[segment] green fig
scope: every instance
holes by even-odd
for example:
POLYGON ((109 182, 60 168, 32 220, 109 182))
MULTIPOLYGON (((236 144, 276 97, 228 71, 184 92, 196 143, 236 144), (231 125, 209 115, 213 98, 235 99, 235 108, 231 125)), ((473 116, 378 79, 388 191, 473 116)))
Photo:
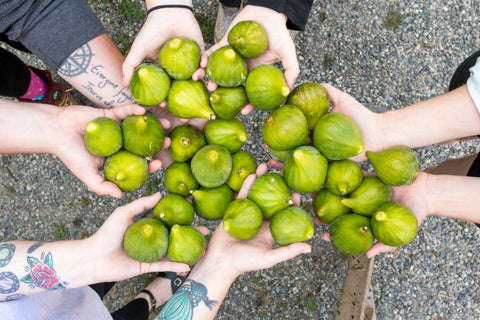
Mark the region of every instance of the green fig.
POLYGON ((321 117, 317 122, 314 129, 314 142, 316 147, 328 158, 334 160, 342 160, 360 154, 364 149, 364 143, 360 131, 354 122, 346 115, 339 113, 333 113, 331 112, 321 117))
POLYGON ((223 185, 228 179, 232 170, 232 160, 230 152, 225 147, 218 145, 208 145, 201 148, 193 157, 191 161, 191 167, 192 173, 198 183, 205 188, 214 188, 223 185))
POLYGON ((194 216, 194 209, 192 204, 183 197, 179 195, 171 193, 173 194, 168 194, 161 198, 157 205, 153 209, 153 216, 157 219, 161 221, 169 228, 176 224, 183 225, 189 225, 193 222, 194 216))
POLYGON ((312 238, 314 234, 313 218, 303 209, 297 206, 291 206, 281 210, 274 214, 270 221, 270 230, 273 237, 279 245, 284 246, 297 242, 303 242, 312 238))
POLYGON ((276 212, 293 204, 293 201, 291 195, 290 190, 283 177, 276 173, 267 173, 258 177, 252 185, 249 192, 248 198, 256 203, 262 211, 264 218, 267 219, 271 218, 276 212))
POLYGON ((172 114, 178 117, 187 119, 194 118, 215 119, 215 115, 209 104, 209 95, 206 87, 203 81, 185 80, 174 80, 167 97, 167 106, 172 114))
POLYGON ((232 171, 226 183, 231 189, 237 192, 240 190, 247 176, 255 173, 257 168, 257 164, 255 158, 249 153, 245 151, 238 151, 232 155, 232 171))
POLYGON ((221 186, 214 188, 200 188, 191 192, 193 199, 193 204, 196 211, 198 215, 204 219, 209 220, 217 220, 222 219, 227 208, 230 202, 233 201, 234 197, 233 191, 225 184, 221 186))
POLYGON ((173 225, 170 231, 169 244, 167 254, 167 258, 171 261, 183 263, 193 266, 202 256, 206 248, 207 241, 206 240, 200 231, 191 226, 173 225))
POLYGON ((412 241, 416 235, 418 228, 418 220, 412 211, 408 208, 398 203, 389 202, 380 206, 372 216, 371 221, 372 230, 376 238, 381 242, 389 246, 397 247, 405 245, 412 241))
POLYGON ((145 158, 134 154, 125 150, 121 150, 107 158, 104 165, 104 172, 106 180, 114 183, 122 190, 126 192, 131 192, 137 190, 145 184, 148 176, 148 164, 145 158))
POLYGON ((184 124, 176 127, 171 131, 169 136, 171 140, 171 144, 169 150, 172 159, 178 162, 184 162, 188 160, 193 157, 198 150, 206 145, 206 140, 203 131, 189 124, 184 124))
POLYGON ((259 231, 263 223, 263 215, 261 210, 254 202, 248 199, 241 199, 232 200, 226 210, 223 219, 223 229, 233 237, 240 240, 246 240, 254 238, 259 231))
POLYGON ((261 55, 268 48, 268 40, 267 33, 261 25, 252 20, 245 20, 239 22, 230 29, 227 37, 228 43, 238 51, 243 58, 247 59, 252 59, 261 55))
POLYGON ((350 208, 344 206, 341 202, 341 197, 337 195, 332 193, 326 188, 322 188, 315 196, 313 200, 313 207, 315 215, 323 222, 327 224, 331 224, 337 217, 351 212, 350 208))
POLYGON ((186 80, 191 78, 193 73, 199 68, 201 53, 200 48, 196 41, 186 38, 176 37, 165 42, 160 51, 158 57, 160 65, 162 66, 171 78, 178 80, 186 80))
POLYGON ((319 119, 329 111, 330 107, 330 99, 328 93, 323 85, 312 82, 307 82, 299 85, 294 88, 289 95, 286 101, 287 104, 295 105, 302 110, 308 122, 308 126, 309 130, 313 130, 319 119))
POLYGON ((244 86, 243 86, 229 88, 225 87, 219 87, 214 91, 212 93, 209 98, 211 107, 215 113, 218 119, 231 119, 235 117, 240 111, 248 102, 245 91, 244 86))
POLYGON ((287 84, 284 76, 281 70, 271 65, 259 65, 250 71, 245 82, 245 88, 248 100, 255 108, 266 111, 275 109, 281 105, 289 94, 290 90, 287 84))
POLYGON ((333 246, 341 252, 348 255, 357 255, 365 253, 372 247, 375 240, 371 227, 369 218, 361 215, 353 214, 346 214, 340 216, 333 221, 330 227, 330 239, 333 246))
POLYGON ((124 235, 123 244, 124 249, 128 256, 137 261, 151 263, 158 261, 161 258, 167 253, 169 238, 169 234, 168 230, 163 223, 158 220, 150 218, 143 218, 130 225, 124 235))
POLYGON ((85 130, 84 137, 84 142, 87 149, 91 154, 104 157, 112 155, 121 149, 123 145, 123 139, 120 125, 113 119, 106 117, 99 117, 87 123, 85 130))
POLYGON ((362 182, 349 196, 349 198, 345 198, 341 200, 342 204, 352 209, 352 212, 370 217, 381 204, 391 201, 392 196, 392 192, 389 186, 385 184, 376 176, 365 176, 362 182))
POLYGON ((159 66, 152 64, 141 63, 135 70, 132 76, 130 87, 132 95, 136 102, 145 106, 153 106, 158 104, 165 100, 169 91, 171 84, 170 76, 159 66))
POLYGON ((366 154, 379 178, 385 183, 392 186, 399 186, 412 184, 416 180, 416 176, 420 170, 420 165, 419 160, 414 151, 407 147, 400 146, 394 147, 384 151, 376 152, 367 151, 366 154))
POLYGON ((190 191, 198 189, 199 185, 193 176, 189 163, 181 162, 176 162, 171 164, 166 168, 164 178, 164 183, 166 188, 170 193, 174 193, 185 197, 190 195, 190 191))
POLYGON ((325 183, 325 187, 332 193, 340 196, 344 196, 352 192, 362 183, 363 179, 363 173, 361 167, 355 162, 351 160, 343 159, 345 160, 338 160, 329 162, 325 183))
POLYGON ((220 145, 225 147, 230 153, 234 153, 238 151, 244 144, 248 140, 247 131, 245 126, 240 120, 236 119, 230 119, 226 120, 216 119, 217 120, 212 120, 207 123, 204 129, 205 136, 207 144, 214 145, 220 145))
POLYGON ((220 86, 225 87, 237 87, 243 84, 247 76, 247 64, 243 58, 232 46, 227 45, 218 49, 210 55, 206 70, 207 75, 216 83, 220 86))
POLYGON ((284 150, 277 150, 267 145, 270 156, 275 160, 281 162, 285 162, 286 159, 290 152, 292 152, 292 149, 284 150))
POLYGON ((307 193, 311 193, 320 189, 324 183, 326 178, 328 163, 327 159, 315 148, 311 146, 300 146, 294 150, 288 155, 283 167, 283 175, 285 180, 290 188, 298 192, 307 193))
POLYGON ((124 119, 122 123, 122 127, 124 146, 125 149, 135 154, 146 157, 151 157, 158 153, 163 147, 165 136, 164 130, 159 120, 151 114, 147 113, 143 115, 131 115, 124 119))
POLYGON ((302 111, 298 108, 292 105, 285 105, 270 113, 263 123, 262 130, 263 141, 270 147, 279 151, 289 150, 297 147, 303 145, 308 138, 308 126, 307 121, 302 111))

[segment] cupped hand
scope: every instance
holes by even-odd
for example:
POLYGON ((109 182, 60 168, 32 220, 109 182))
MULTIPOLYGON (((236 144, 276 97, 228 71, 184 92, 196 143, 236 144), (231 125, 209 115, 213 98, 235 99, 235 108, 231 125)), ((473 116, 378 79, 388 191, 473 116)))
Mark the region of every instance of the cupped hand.
POLYGON ((185 37, 196 41, 200 47, 202 53, 205 51, 204 42, 200 28, 193 14, 190 10, 183 8, 164 8, 162 9, 153 11, 149 14, 146 21, 135 39, 129 52, 122 66, 123 76, 123 86, 128 87, 130 83, 132 75, 136 67, 146 58, 157 61, 159 52, 164 43, 170 39, 177 37, 185 37))
MULTIPOLYGON (((67 108, 59 108, 57 114, 57 124, 58 130, 55 154, 68 168, 68 169, 92 191, 99 195, 109 195, 116 198, 122 198, 122 191, 112 182, 106 181, 104 177, 100 175, 99 171, 103 166, 106 158, 93 155, 86 149, 83 137, 87 123, 98 117, 106 116, 115 120, 119 123, 124 119, 130 115, 141 115, 145 113, 145 108, 132 104, 110 109, 95 108, 84 106, 71 106, 67 108)), ((149 162, 149 171, 153 172, 159 169, 162 165, 161 160, 153 160, 149 162)), ((169 127, 170 123, 166 120, 161 120, 162 126, 169 127)), ((165 149, 171 141, 170 140, 167 138, 164 144, 165 149)))
POLYGON ((377 151, 383 150, 384 146, 386 142, 382 141, 384 124, 382 121, 382 114, 376 113, 371 111, 360 103, 350 95, 340 90, 329 84, 322 83, 329 95, 333 106, 330 112, 338 112, 344 114, 351 118, 360 130, 365 147, 366 150, 360 154, 350 159, 358 162, 366 160, 365 151, 377 151))
POLYGON ((151 196, 141 198, 121 207, 117 208, 107 219, 95 234, 85 240, 90 250, 86 256, 90 257, 94 262, 92 269, 92 283, 101 282, 118 281, 145 273, 154 272, 169 271, 181 273, 190 271, 187 264, 168 261, 165 257, 154 263, 145 263, 134 260, 127 255, 123 247, 123 240, 124 234, 129 226, 133 223, 135 216, 147 210, 152 208, 160 201, 161 195, 159 192, 151 196))

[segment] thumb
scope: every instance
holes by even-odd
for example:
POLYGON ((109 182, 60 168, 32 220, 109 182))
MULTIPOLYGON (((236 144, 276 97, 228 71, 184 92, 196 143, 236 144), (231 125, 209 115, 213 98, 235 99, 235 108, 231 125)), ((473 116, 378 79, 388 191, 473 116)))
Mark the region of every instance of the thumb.
POLYGON ((311 253, 311 247, 309 244, 302 242, 298 242, 292 244, 269 251, 269 253, 266 258, 270 266, 273 266, 281 262, 292 259, 301 254, 311 253))
POLYGON ((286 59, 282 59, 282 64, 284 69, 285 79, 289 88, 292 90, 295 86, 295 82, 300 72, 299 66, 294 50, 293 57, 291 56, 293 55, 287 55, 286 59))
POLYGON ((143 60, 146 57, 137 48, 137 47, 134 42, 123 64, 122 65, 122 70, 123 76, 122 83, 124 87, 128 87, 130 84, 131 79, 136 67, 141 64, 143 60))

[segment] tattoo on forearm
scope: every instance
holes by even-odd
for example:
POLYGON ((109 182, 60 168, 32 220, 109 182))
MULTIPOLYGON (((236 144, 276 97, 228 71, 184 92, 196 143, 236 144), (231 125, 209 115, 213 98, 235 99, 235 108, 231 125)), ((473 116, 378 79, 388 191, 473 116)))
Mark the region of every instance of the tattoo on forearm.
POLYGON ((91 61, 94 54, 92 53, 90 45, 86 43, 71 54, 67 59, 64 64, 59 67, 58 73, 67 77, 74 77, 83 73, 87 73, 87 69, 89 66, 91 61))
POLYGON ((50 290, 59 289, 65 288, 64 283, 61 282, 53 267, 53 258, 50 252, 48 254, 42 253, 40 259, 30 256, 27 257, 27 262, 28 264, 25 268, 27 275, 22 278, 21 281, 27 284, 32 288, 38 288, 50 290))
POLYGON ((38 248, 44 244, 44 242, 38 242, 32 245, 28 248, 27 253, 30 254, 38 248))
POLYGON ((5 244, 0 244, 0 268, 4 267, 9 264, 15 252, 15 245, 14 245, 10 243, 3 243, 5 244))
POLYGON ((208 291, 206 287, 202 284, 189 279, 188 279, 169 301, 167 303, 161 311, 156 320, 188 320, 193 318, 193 309, 199 305, 203 301, 206 307, 211 310, 219 301, 213 300, 209 300, 207 295, 208 291))
POLYGON ((10 272, 0 272, 0 294, 6 295, 12 293, 16 292, 19 288, 20 284, 18 279, 16 275, 14 273, 10 272))
POLYGON ((105 67, 101 64, 92 64, 92 58, 94 55, 89 44, 87 43, 72 53, 58 71, 61 75, 72 78, 79 75, 86 74, 90 76, 82 86, 90 95, 105 105, 111 108, 116 106, 135 102, 128 88, 124 88, 103 71, 105 67))

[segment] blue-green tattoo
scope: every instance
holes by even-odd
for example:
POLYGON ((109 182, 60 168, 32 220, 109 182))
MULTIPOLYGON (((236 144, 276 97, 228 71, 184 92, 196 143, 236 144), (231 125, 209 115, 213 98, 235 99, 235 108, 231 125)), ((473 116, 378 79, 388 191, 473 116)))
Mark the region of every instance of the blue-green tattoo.
POLYGON ((189 279, 184 282, 184 283, 167 303, 161 311, 156 320, 189 320, 193 318, 193 309, 199 305, 202 300, 207 308, 211 309, 219 302, 215 300, 209 300, 207 295, 208 291, 206 287, 202 284, 189 279))
POLYGON ((5 244, 0 244, 0 268, 5 266, 8 265, 12 258, 15 252, 16 246, 10 243, 3 243, 5 244))

